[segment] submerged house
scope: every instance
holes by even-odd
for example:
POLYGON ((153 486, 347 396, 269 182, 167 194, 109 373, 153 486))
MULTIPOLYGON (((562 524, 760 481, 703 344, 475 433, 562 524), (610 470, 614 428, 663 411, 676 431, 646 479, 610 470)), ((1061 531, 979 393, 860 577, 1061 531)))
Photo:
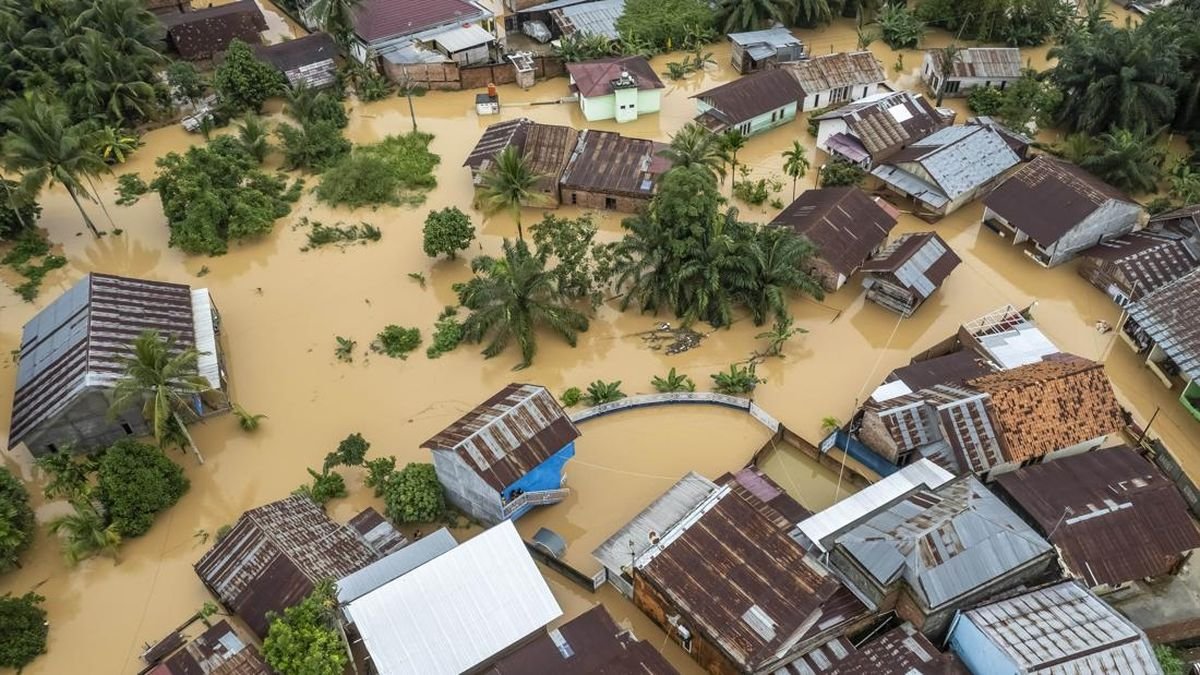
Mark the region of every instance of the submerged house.
POLYGON ((661 91, 665 86, 646 59, 639 56, 631 56, 566 64, 571 88, 578 96, 580 108, 584 116, 589 122, 611 119, 621 122, 634 121, 641 115, 658 112, 661 105, 661 91))
POLYGON ((306 36, 272 45, 263 45, 255 48, 256 55, 261 60, 275 66, 285 76, 292 87, 303 86, 311 88, 321 88, 335 84, 337 78, 335 61, 338 53, 337 47, 329 33, 318 32, 306 36))
POLYGON ((1106 241, 1079 253, 1078 273, 1122 307, 1200 267, 1200 241, 1194 240, 1182 233, 1170 230, 1148 228, 1106 241))
POLYGON ((806 112, 825 108, 842 103, 859 100, 878 93, 887 81, 882 65, 870 51, 836 53, 818 56, 801 61, 785 64, 782 68, 796 79, 803 92, 799 110, 806 112))
POLYGON ((525 118, 519 118, 490 125, 462 164, 471 170, 473 183, 477 189, 483 184, 483 175, 494 166, 495 158, 500 152, 510 147, 523 156, 530 170, 539 177, 533 189, 538 193, 537 200, 524 205, 551 209, 559 204, 559 183, 577 147, 580 132, 568 126, 541 124, 525 118))
POLYGON ((972 673, 1119 673, 1123 675, 1157 675, 1163 672, 1144 632, 1102 600, 1075 581, 1067 580, 1032 589, 1017 595, 1005 596, 961 612, 955 619, 949 635, 949 646, 972 673))
POLYGON ((252 641, 244 636, 227 621, 222 618, 189 641, 178 630, 145 652, 141 657, 150 665, 141 673, 145 675, 276 675, 274 671, 268 666, 252 641))
POLYGON ((942 76, 947 68, 944 51, 940 49, 926 50, 923 62, 921 77, 934 95, 941 94, 946 97, 965 96, 973 89, 980 87, 994 87, 1001 90, 1021 77, 1022 63, 1020 50, 1015 48, 970 47, 958 50, 949 66, 949 76, 942 76))
POLYGON ((656 192, 659 181, 671 166, 671 162, 659 154, 667 145, 658 142, 624 136, 613 132, 590 129, 582 132, 572 155, 561 177, 559 189, 561 203, 589 208, 635 213, 645 207, 656 192))
POLYGON ((178 347, 198 350, 197 371, 213 389, 192 399, 192 410, 199 418, 228 410, 229 403, 224 393, 227 383, 220 343, 220 319, 207 289, 191 289, 186 285, 91 273, 32 318, 24 327, 20 345, 9 435, 9 450, 23 443, 35 457, 65 451, 89 451, 105 446, 123 438, 151 434, 151 429, 138 404, 109 417, 111 391, 124 372, 124 359, 131 355, 132 344, 143 331, 153 330, 175 339, 178 347))
POLYGON ((1020 163, 1020 159, 1001 135, 989 127, 978 125, 964 125, 944 128, 894 153, 871 171, 871 175, 878 179, 891 191, 914 202, 917 215, 936 218, 948 215, 974 199, 1005 175, 1008 170, 1020 163))
POLYGON ((1200 420, 1200 268, 1148 295, 1128 307, 1126 318, 1119 328, 1120 335, 1137 353, 1146 355, 1146 365, 1169 388, 1181 380, 1184 386, 1179 402, 1200 420))
POLYGON ((372 509, 365 510, 345 525, 334 522, 309 497, 295 495, 246 511, 226 535, 217 542, 194 566, 197 575, 214 596, 261 638, 267 634, 270 613, 279 613, 304 599, 322 579, 342 579, 406 545, 408 541, 372 509))
POLYGON ((1152 463, 1128 447, 1121 446, 1070 457, 1049 463, 1022 468, 999 477, 996 483, 1000 496, 1028 519, 1058 549, 1064 571, 1095 592, 1133 591, 1140 580, 1154 582, 1178 573, 1192 551, 1200 547, 1200 532, 1176 486, 1152 463))
POLYGON ((1072 258, 1080 252, 1107 240, 1129 233, 1140 224, 1142 207, 1119 190, 1107 184, 1075 165, 1046 155, 1040 155, 1014 173, 984 198, 983 224, 1005 237, 1011 236, 1013 245, 1028 244, 1025 253, 1044 267, 1053 267, 1072 258))
POLYGON ((828 562, 876 613, 892 611, 934 640, 943 636, 955 612, 985 598, 1019 586, 1037 582, 1054 566, 1055 549, 974 478, 966 475, 933 488, 918 487, 822 539, 822 547, 829 551, 828 562))
POLYGON ((771 221, 771 225, 791 228, 798 234, 805 236, 816 246, 817 254, 810 262, 810 273, 814 274, 826 291, 832 292, 842 287, 846 281, 886 244, 889 233, 898 221, 898 213, 882 199, 870 197, 857 186, 807 190, 771 221))
POLYGON ((168 49, 184 60, 193 61, 206 60, 224 52, 235 39, 254 45, 261 43, 261 33, 267 29, 266 20, 255 0, 239 0, 230 3, 187 12, 163 14, 157 17, 166 29, 166 41, 168 49))
POLYGON ((437 475, 450 502, 475 519, 488 524, 517 519, 535 506, 556 503, 565 498, 569 491, 563 485, 563 468, 575 452, 574 442, 581 434, 550 392, 542 386, 515 383, 507 386, 420 446, 431 450, 437 475))
POLYGON ((692 96, 697 100, 698 115, 694 121, 713 133, 721 133, 729 129, 737 129, 745 136, 753 136, 795 120, 798 102, 802 97, 802 91, 795 79, 782 70, 774 69, 750 74, 692 96))
POLYGON ((727 36, 731 44, 731 62, 735 70, 741 74, 751 73, 774 65, 799 61, 804 57, 804 48, 802 42, 791 33, 789 28, 776 24, 769 28, 761 30, 735 33, 729 33, 727 36))
MULTIPOLYGON (((463 65, 491 62, 491 47, 495 41, 494 14, 480 3, 470 0, 363 0, 354 13, 354 33, 350 48, 351 55, 360 62, 367 63, 370 54, 388 63, 398 65, 427 62, 452 62, 463 65)), ((313 2, 300 14, 312 28, 316 21, 310 14, 313 2)))
POLYGON ((903 235, 862 266, 865 277, 863 283, 867 291, 867 299, 879 304, 906 317, 911 316, 919 306, 931 296, 956 267, 960 264, 961 260, 943 239, 934 232, 922 232, 903 235))
POLYGON ((829 154, 868 170, 885 161, 901 150, 953 123, 953 113, 936 110, 923 96, 905 91, 873 94, 832 111, 817 116, 818 127, 817 148, 829 154))

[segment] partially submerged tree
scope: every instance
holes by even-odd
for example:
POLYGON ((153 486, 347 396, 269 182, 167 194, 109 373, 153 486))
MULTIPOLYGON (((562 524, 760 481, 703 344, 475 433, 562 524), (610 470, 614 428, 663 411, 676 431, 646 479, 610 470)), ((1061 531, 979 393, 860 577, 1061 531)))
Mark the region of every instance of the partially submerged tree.
POLYGON ((796 199, 796 190, 799 179, 805 176, 810 167, 810 163, 807 157, 805 148, 798 140, 794 140, 791 148, 783 152, 784 163, 783 170, 786 175, 793 178, 792 200, 796 199))
POLYGON ((301 602, 284 610, 282 616, 272 613, 267 635, 263 643, 263 656, 267 664, 282 675, 343 675, 349 662, 347 652, 340 633, 335 585, 330 579, 317 583, 313 591, 301 602))
POLYGON ((46 645, 49 628, 46 612, 40 605, 46 598, 31 592, 21 596, 14 596, 9 593, 0 597, 0 667, 20 670, 46 651, 46 645))
POLYGON ((97 479, 96 497, 103 506, 107 518, 123 539, 142 535, 149 530, 157 514, 175 504, 189 489, 190 483, 180 467, 163 454, 160 448, 124 438, 108 448, 100 458, 97 479))
POLYGON ((32 541, 35 525, 34 513, 29 504, 29 496, 23 484, 6 468, 0 466, 0 574, 20 566, 20 556, 29 546, 32 541))
POLYGON ((423 249, 427 256, 435 258, 439 255, 445 254, 452 260, 456 258, 458 251, 465 250, 475 238, 475 230, 469 216, 456 207, 447 207, 440 210, 432 211, 428 214, 423 231, 423 249))
POLYGON ((284 94, 286 87, 286 79, 275 67, 258 59, 248 44, 235 38, 230 44, 225 53, 224 58, 213 75, 213 86, 222 102, 234 111, 258 113, 267 99, 284 94))
POLYGON ((115 524, 107 523, 91 500, 90 495, 86 494, 71 499, 73 513, 61 516, 51 521, 49 525, 50 532, 63 538, 63 553, 68 565, 74 565, 84 559, 98 554, 107 555, 115 560, 121 541, 121 537, 115 524))
POLYGON ((542 177, 532 170, 527 161, 513 146, 509 146, 496 155, 492 165, 482 175, 481 181, 480 200, 485 213, 492 214, 502 210, 508 210, 512 212, 517 228, 519 240, 524 241, 520 215, 523 204, 538 202, 544 199, 542 194, 536 190, 536 185, 542 177))

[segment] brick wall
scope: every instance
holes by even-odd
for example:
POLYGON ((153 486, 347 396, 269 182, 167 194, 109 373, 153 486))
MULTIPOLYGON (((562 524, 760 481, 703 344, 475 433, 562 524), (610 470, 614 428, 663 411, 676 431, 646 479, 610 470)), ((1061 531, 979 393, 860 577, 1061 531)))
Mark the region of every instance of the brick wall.
MULTIPOLYGON (((461 66, 456 63, 412 64, 401 66, 382 60, 384 72, 393 81, 400 82, 407 78, 416 86, 432 90, 464 90, 485 89, 490 82, 499 85, 516 83, 516 70, 510 62, 469 66, 461 66)), ((539 56, 534 58, 534 71, 535 79, 545 79, 565 75, 565 66, 561 60, 552 56, 539 56)))
POLYGON ((565 205, 576 205, 582 208, 601 210, 613 210, 626 213, 636 213, 645 207, 649 202, 649 198, 637 198, 578 190, 563 185, 561 189, 561 203, 565 205), (610 208, 607 201, 610 197, 616 203, 610 208))

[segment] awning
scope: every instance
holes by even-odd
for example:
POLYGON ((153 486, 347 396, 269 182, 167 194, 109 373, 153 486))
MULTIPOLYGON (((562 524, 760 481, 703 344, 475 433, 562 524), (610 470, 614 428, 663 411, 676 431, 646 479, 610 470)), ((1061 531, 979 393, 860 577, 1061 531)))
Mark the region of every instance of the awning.
POLYGON ((435 35, 432 40, 447 52, 451 54, 489 43, 495 40, 495 36, 487 30, 476 24, 471 24, 463 27, 457 27, 435 35))

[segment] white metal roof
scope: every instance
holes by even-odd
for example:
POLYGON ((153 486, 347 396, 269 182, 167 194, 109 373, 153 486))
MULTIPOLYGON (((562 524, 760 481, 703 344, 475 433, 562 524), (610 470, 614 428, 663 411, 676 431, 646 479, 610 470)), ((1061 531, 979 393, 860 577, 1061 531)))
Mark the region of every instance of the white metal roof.
POLYGON ((1041 361, 1043 357, 1061 351, 1035 325, 1027 324, 1008 332, 979 337, 980 344, 995 361, 1005 370, 1041 361))
POLYGON ((213 389, 220 389, 221 385, 219 361, 217 351, 217 342, 213 316, 211 297, 207 288, 191 290, 195 340, 195 347, 198 353, 197 362, 198 373, 205 378, 213 389))
POLYGON ((338 603, 344 604, 352 601, 366 594, 451 550, 457 546, 457 542, 446 528, 442 528, 348 575, 337 582, 338 603))
POLYGON ((491 33, 477 24, 457 27, 439 33, 432 39, 448 52, 452 54, 460 51, 487 44, 495 40, 495 36, 491 33))
POLYGON ((912 390, 907 384, 900 380, 896 380, 881 385, 873 391, 870 398, 881 402, 904 395, 911 394, 912 390))
POLYGON ((821 544, 821 540, 864 517, 922 484, 930 489, 935 489, 953 478, 951 474, 927 459, 922 459, 913 463, 802 521, 798 526, 801 532, 822 552, 826 550, 821 544))
POLYGON ((468 670, 542 628, 563 613, 510 520, 503 522, 350 603, 345 610, 364 642, 374 665, 382 675, 418 674, 423 675, 453 675, 468 670))

